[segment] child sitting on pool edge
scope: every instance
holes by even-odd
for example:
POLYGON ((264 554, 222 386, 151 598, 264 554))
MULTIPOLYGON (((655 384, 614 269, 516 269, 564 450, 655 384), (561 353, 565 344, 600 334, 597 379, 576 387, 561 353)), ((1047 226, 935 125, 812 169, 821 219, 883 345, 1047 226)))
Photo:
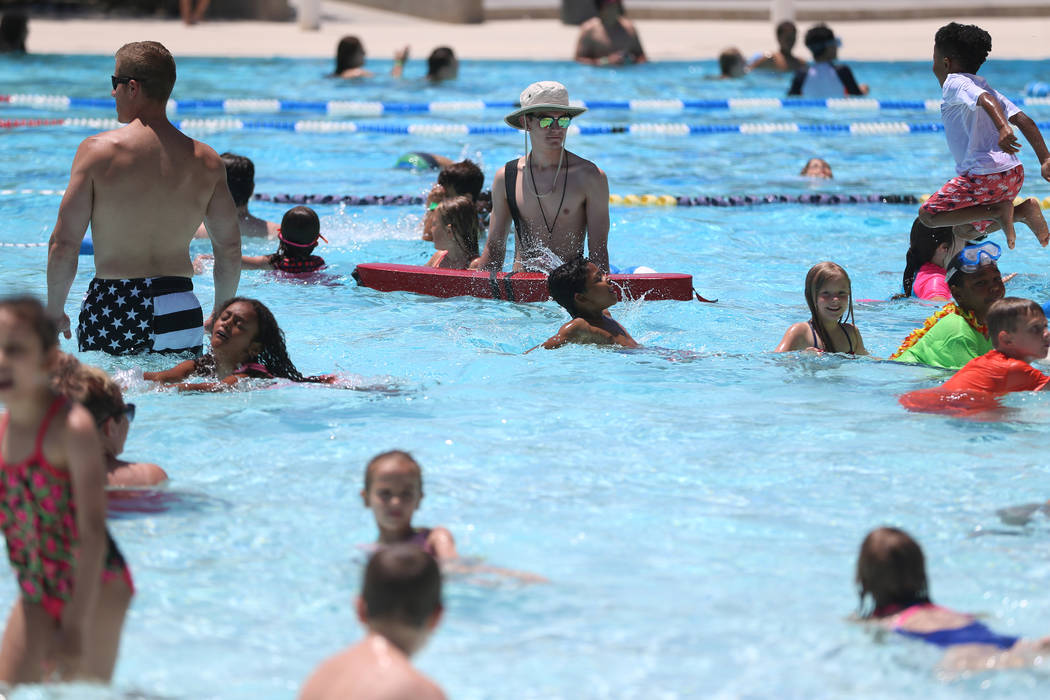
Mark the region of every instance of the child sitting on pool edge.
POLYGON ((52 383, 53 388, 58 392, 84 406, 94 418, 102 442, 107 474, 107 485, 111 487, 147 487, 157 485, 167 480, 168 476, 162 468, 153 463, 131 462, 117 458, 124 448, 130 427, 135 415, 135 405, 125 402, 119 384, 101 369, 81 363, 73 356, 68 354, 60 358, 52 383))
POLYGON ((870 532, 862 543, 856 566, 856 580, 860 593, 860 603, 863 610, 870 595, 874 608, 861 614, 861 619, 873 621, 901 635, 929 643, 945 650, 942 666, 951 670, 988 670, 1031 665, 1037 655, 1045 654, 1050 646, 1050 638, 1027 640, 995 633, 972 616, 933 604, 930 598, 923 553, 917 542, 904 531, 890 527, 880 527, 870 532))
POLYGON ((788 352, 802 350, 812 350, 820 352, 844 352, 853 355, 868 355, 860 333, 853 323, 853 304, 850 280, 845 270, 834 262, 822 262, 812 267, 807 274, 805 282, 805 298, 811 313, 810 321, 793 324, 785 333, 774 352, 788 352), (848 322, 843 323, 843 316, 848 322))
POLYGON ((586 343, 606 345, 619 345, 630 348, 640 347, 622 326, 612 318, 607 309, 618 301, 607 274, 603 273, 598 266, 581 256, 562 265, 552 271, 548 278, 548 287, 551 297, 574 317, 559 329, 558 333, 542 344, 545 349, 557 348, 567 343, 586 343))
POLYGON ((168 370, 143 373, 143 379, 174 385, 180 390, 195 391, 221 391, 231 388, 243 379, 254 378, 269 379, 279 377, 297 382, 332 383, 337 379, 334 375, 304 377, 288 357, 284 335, 269 309, 257 300, 234 296, 216 310, 210 338, 211 353, 185 361, 168 370), (191 377, 207 377, 218 381, 184 382, 191 377))
POLYGON ((330 700, 336 698, 410 698, 421 700, 443 700, 446 696, 436 684, 412 667, 410 659, 427 641, 442 617, 441 572, 433 557, 408 544, 396 544, 373 553, 366 567, 361 594, 355 604, 358 619, 368 630, 363 640, 321 663, 305 682, 298 696, 299 700, 330 700))

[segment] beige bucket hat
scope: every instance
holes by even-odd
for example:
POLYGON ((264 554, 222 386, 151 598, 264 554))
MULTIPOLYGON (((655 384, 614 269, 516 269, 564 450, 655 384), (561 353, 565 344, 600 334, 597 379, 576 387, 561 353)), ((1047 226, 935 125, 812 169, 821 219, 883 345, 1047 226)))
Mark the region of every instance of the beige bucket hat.
POLYGON ((554 81, 540 81, 530 85, 520 94, 519 103, 521 107, 505 117, 505 122, 512 127, 518 129, 524 129, 523 117, 528 114, 540 111, 553 111, 564 112, 569 116, 574 117, 586 111, 586 107, 570 106, 566 87, 561 83, 554 81))

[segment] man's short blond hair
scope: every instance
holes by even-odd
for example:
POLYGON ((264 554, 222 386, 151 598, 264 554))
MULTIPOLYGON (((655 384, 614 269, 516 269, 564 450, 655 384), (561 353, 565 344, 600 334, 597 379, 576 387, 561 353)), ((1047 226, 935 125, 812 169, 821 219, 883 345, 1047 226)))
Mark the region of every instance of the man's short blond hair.
POLYGON ((152 41, 127 43, 119 49, 115 56, 120 76, 134 78, 141 86, 146 96, 154 100, 166 102, 169 98, 176 80, 176 68, 173 56, 162 44, 152 41))

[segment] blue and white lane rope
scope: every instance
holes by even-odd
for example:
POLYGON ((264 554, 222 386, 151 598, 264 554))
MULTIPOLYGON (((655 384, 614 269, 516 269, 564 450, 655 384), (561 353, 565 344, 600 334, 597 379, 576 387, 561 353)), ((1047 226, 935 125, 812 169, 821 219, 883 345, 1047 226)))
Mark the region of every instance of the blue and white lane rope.
MULTIPOLYGON (((347 101, 343 100, 320 101, 266 99, 168 100, 168 113, 207 112, 221 112, 225 114, 275 114, 291 112, 314 112, 340 116, 373 116, 414 113, 449 114, 515 109, 519 104, 512 101, 473 100, 416 102, 347 101)), ((845 98, 817 99, 768 97, 763 98, 691 99, 649 99, 572 101, 572 105, 594 110, 676 113, 692 111, 732 111, 822 109, 834 111, 860 111, 905 110, 939 111, 940 100, 881 100, 865 98, 845 98)), ((5 105, 57 110, 81 108, 98 109, 113 109, 114 101, 110 98, 90 98, 49 95, 16 94, 0 96, 0 107, 5 105)), ((1050 96, 1033 96, 1013 100, 1019 106, 1050 106, 1050 96)))
MULTIPOLYGON (((571 125, 568 133, 576 135, 604 135, 627 134, 637 136, 679 136, 721 134, 750 134, 791 133, 869 135, 936 133, 944 131, 942 123, 872 122, 828 123, 761 122, 733 124, 697 124, 660 122, 623 125, 571 125)), ((182 119, 173 122, 178 129, 198 133, 212 133, 234 131, 264 131, 268 130, 319 133, 345 133, 450 136, 516 134, 520 132, 508 126, 493 124, 387 124, 383 123, 324 120, 249 120, 221 118, 217 119, 182 119)), ((70 118, 49 120, 0 120, 0 128, 34 128, 115 129, 121 126, 115 119, 87 118, 70 118)), ((1039 129, 1050 129, 1050 122, 1038 122, 1039 129)))

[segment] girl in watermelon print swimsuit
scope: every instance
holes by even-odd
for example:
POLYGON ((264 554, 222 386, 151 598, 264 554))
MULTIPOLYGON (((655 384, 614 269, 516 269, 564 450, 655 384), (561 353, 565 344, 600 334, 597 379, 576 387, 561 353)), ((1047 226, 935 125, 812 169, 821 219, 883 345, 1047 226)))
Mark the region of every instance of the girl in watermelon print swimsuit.
POLYGON ((106 530, 105 468, 101 443, 94 420, 87 410, 54 393, 50 386, 51 373, 59 358, 57 330, 38 301, 30 298, 0 299, 0 398, 7 410, 0 422, 0 526, 6 538, 9 557, 21 590, 9 617, 0 651, 0 680, 8 683, 39 682, 47 678, 109 680, 112 674, 124 619, 133 592, 130 575, 122 557, 106 530))

